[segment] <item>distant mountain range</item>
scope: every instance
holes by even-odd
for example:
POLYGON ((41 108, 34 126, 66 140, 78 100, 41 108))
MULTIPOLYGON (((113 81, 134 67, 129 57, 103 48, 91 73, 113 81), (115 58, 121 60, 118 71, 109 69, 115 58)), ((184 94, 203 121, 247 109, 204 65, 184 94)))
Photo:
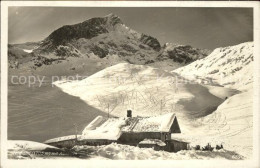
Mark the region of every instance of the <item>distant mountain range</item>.
POLYGON ((20 44, 9 44, 8 48, 9 64, 9 68, 18 68, 28 61, 34 63, 29 65, 35 69, 43 65, 48 65, 61 62, 69 57, 92 57, 102 59, 106 58, 111 64, 114 60, 125 61, 134 64, 154 64, 158 62, 169 62, 173 63, 178 67, 188 64, 198 59, 206 57, 210 52, 209 50, 205 50, 194 48, 188 45, 176 45, 169 43, 162 45, 160 43, 156 38, 136 31, 126 26, 119 17, 113 14, 106 15, 108 16, 92 18, 81 23, 63 26, 54 31, 45 39, 39 42, 31 42, 20 44))

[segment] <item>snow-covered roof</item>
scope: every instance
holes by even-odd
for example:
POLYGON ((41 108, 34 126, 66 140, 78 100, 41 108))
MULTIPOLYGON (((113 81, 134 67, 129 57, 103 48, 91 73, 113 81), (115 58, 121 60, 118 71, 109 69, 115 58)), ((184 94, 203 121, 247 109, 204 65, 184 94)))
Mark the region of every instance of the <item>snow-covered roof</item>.
POLYGON ((101 125, 104 120, 105 119, 101 116, 97 116, 96 118, 85 127, 82 133, 83 134, 89 130, 91 130, 95 129, 99 126, 101 125))
POLYGON ((169 132, 170 129, 175 117, 175 114, 173 113, 172 113, 163 114, 163 115, 148 117, 141 117, 129 118, 130 120, 134 120, 131 124, 124 127, 123 130, 123 131, 130 132, 169 132))
POLYGON ((121 128, 126 125, 126 119, 122 118, 110 118, 106 120, 106 121, 102 123, 101 121, 105 120, 104 119, 103 117, 99 116, 94 120, 83 130, 81 138, 78 140, 89 139, 103 139, 112 140, 116 140, 120 137, 122 133, 121 128))
MULTIPOLYGON (((82 135, 78 135, 78 140, 99 140, 103 139, 108 140, 116 140, 120 137, 123 132, 169 132, 171 126, 173 122, 175 117, 175 113, 168 113, 158 116, 146 117, 142 117, 122 118, 124 117, 116 118, 108 118, 108 119, 101 116, 96 117, 93 121, 86 126, 82 132, 82 135)), ((63 141, 73 139, 75 139, 75 135, 69 135, 71 136, 60 137, 52 139, 45 141, 45 143, 49 143, 63 141)))
POLYGON ((82 137, 78 140, 89 139, 99 139, 116 140, 121 136, 122 132, 169 132, 171 126, 173 122, 175 117, 175 113, 169 113, 158 116, 146 117, 118 118, 110 118, 105 121, 104 117, 99 116, 95 119, 88 125, 85 128, 82 133, 82 137))
POLYGON ((142 141, 138 143, 141 144, 152 144, 162 146, 166 146, 166 144, 162 141, 158 139, 145 139, 142 141))

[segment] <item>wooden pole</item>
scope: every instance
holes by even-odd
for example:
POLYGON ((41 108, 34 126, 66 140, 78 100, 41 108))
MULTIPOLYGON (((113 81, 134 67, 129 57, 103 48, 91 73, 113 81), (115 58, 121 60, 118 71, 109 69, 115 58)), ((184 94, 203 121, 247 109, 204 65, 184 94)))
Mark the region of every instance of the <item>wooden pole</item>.
POLYGON ((77 124, 75 123, 74 122, 75 132, 76 143, 77 145, 77 124))
POLYGON ((160 116, 162 113, 162 100, 161 98, 160 107, 160 116))
POLYGON ((110 117, 109 114, 109 102, 108 105, 108 119, 110 117))

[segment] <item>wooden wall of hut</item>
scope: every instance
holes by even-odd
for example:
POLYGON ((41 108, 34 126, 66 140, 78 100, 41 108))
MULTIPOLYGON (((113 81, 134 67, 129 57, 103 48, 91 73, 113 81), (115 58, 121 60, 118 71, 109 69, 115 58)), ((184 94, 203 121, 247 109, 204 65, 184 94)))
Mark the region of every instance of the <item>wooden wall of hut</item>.
POLYGON ((179 124, 177 118, 178 117, 175 117, 170 129, 171 133, 181 133, 181 128, 180 130, 179 124))
POLYGON ((69 149, 75 146, 76 145, 85 145, 94 146, 107 145, 118 141, 112 140, 86 140, 76 141, 76 139, 71 139, 73 140, 68 140, 56 142, 48 143, 50 145, 60 148, 67 148, 69 149))
POLYGON ((84 145, 95 146, 106 145, 110 144, 114 142, 116 143, 118 141, 114 140, 99 139, 86 139, 88 140, 84 140, 78 141, 78 145, 84 145))
POLYGON ((124 144, 137 146, 139 142, 144 140, 145 139, 159 139, 160 141, 161 137, 161 133, 159 132, 123 132, 119 139, 118 138, 118 143, 124 144))
POLYGON ((73 139, 69 140, 61 141, 49 143, 46 144, 60 148, 68 148, 69 149, 76 145, 77 143, 76 139, 73 139))

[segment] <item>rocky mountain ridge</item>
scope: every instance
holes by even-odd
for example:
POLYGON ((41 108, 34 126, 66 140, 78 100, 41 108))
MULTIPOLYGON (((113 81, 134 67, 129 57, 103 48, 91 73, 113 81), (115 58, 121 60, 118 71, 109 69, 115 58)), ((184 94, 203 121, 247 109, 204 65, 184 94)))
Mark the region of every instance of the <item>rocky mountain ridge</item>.
POLYGON ((204 58, 208 54, 202 50, 194 48, 190 46, 181 46, 165 45, 162 47, 159 41, 153 37, 136 31, 126 26, 118 16, 110 13, 108 16, 92 18, 81 23, 63 26, 54 31, 47 37, 43 40, 37 43, 29 43, 10 45, 9 50, 10 63, 9 67, 13 68, 18 66, 13 64, 20 64, 25 62, 20 60, 25 57, 32 58, 31 61, 35 62, 34 68, 44 65, 48 62, 46 65, 52 64, 52 60, 63 60, 69 57, 90 57, 94 54, 94 57, 102 59, 106 58, 108 62, 112 63, 116 60, 123 61, 134 64, 138 64, 142 65, 147 64, 151 64, 155 62, 168 61, 178 64, 181 66, 188 64, 198 59, 204 58), (50 60, 40 63, 39 60, 50 60), (14 47, 20 52, 14 51, 14 47), (29 53, 27 48, 31 49, 29 53), (51 57, 58 57, 54 59, 51 57), (36 64, 35 60, 38 60, 36 64))

